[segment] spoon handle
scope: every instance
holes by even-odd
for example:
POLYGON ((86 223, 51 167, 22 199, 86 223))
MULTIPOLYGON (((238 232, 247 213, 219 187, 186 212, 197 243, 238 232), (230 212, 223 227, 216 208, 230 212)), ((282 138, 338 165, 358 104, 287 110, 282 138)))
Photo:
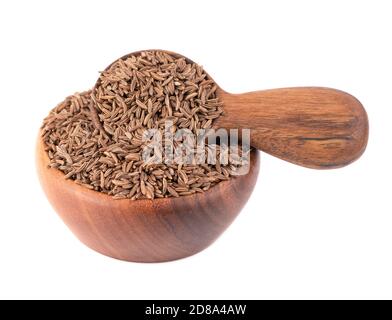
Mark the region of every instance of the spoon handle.
POLYGON ((321 169, 335 168, 344 166, 356 160, 365 150, 368 137, 368 121, 366 111, 358 100, 349 94, 335 89, 314 87, 301 87, 295 88, 276 89, 239 94, 232 94, 222 91, 219 94, 224 104, 224 115, 217 119, 216 126, 221 128, 232 129, 250 129, 252 146, 279 158, 306 167, 321 169))

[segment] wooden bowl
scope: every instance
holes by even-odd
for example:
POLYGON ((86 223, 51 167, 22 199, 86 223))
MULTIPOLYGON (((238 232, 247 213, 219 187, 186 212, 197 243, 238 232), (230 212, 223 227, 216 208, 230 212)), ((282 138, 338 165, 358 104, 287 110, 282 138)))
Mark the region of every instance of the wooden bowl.
POLYGON ((37 143, 36 163, 41 184, 51 204, 62 219, 79 240, 92 249, 107 256, 123 260, 137 262, 159 262, 175 260, 196 254, 210 245, 220 236, 233 221, 247 201, 254 187, 259 171, 259 154, 255 149, 251 153, 251 163, 249 173, 242 176, 234 177, 227 181, 222 181, 206 192, 177 198, 163 198, 151 200, 131 200, 127 199, 117 200, 106 194, 91 190, 79 185, 71 180, 66 180, 63 173, 57 169, 48 168, 49 159, 40 136, 37 143))

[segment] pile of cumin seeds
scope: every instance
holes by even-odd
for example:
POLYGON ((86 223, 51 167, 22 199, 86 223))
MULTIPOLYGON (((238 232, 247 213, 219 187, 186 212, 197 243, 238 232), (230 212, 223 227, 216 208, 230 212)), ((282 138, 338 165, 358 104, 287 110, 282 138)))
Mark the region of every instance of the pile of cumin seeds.
POLYGON ((145 129, 157 129, 163 132, 165 120, 171 120, 175 129, 187 128, 196 134, 197 129, 209 129, 214 120, 222 114, 221 103, 216 95, 217 86, 198 65, 160 51, 144 51, 137 55, 118 60, 107 70, 101 73, 96 89, 71 96, 54 108, 45 119, 42 128, 42 137, 50 162, 50 167, 61 170, 67 179, 71 179, 87 188, 112 195, 115 199, 128 198, 133 200, 183 196, 205 191, 221 181, 226 180, 237 170, 235 162, 225 166, 219 163, 219 146, 217 146, 217 160, 216 164, 148 164, 144 163, 142 159, 143 144, 142 135, 145 129))

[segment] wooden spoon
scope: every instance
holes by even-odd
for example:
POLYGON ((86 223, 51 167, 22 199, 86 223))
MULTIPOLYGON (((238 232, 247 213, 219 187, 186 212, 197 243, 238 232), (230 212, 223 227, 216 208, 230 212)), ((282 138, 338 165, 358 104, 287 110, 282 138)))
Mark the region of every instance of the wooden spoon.
MULTIPOLYGON (((368 137, 368 120, 366 112, 361 103, 354 97, 347 93, 336 89, 316 87, 304 87, 276 89, 237 94, 231 94, 218 87, 217 96, 223 103, 224 115, 217 119, 214 124, 214 128, 235 129, 251 129, 251 146, 284 160, 306 167, 321 169, 338 168, 346 165, 359 158, 366 148, 368 137)), ((156 51, 162 51, 176 57, 182 57, 193 64, 193 61, 177 53, 163 50, 152 50, 156 51)), ((137 55, 143 51, 137 51, 119 58, 124 60, 130 56, 137 55)), ((94 88, 100 85, 99 78, 94 88)), ((105 69, 109 69, 117 60, 105 69)))

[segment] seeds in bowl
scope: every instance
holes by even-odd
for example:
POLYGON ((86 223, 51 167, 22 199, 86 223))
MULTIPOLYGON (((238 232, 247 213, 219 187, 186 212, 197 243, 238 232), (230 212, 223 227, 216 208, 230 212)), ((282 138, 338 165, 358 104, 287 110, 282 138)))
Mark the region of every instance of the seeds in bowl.
MULTIPOLYGON (((42 137, 51 167, 62 171, 67 179, 71 179, 87 188, 112 195, 115 199, 128 198, 133 200, 183 196, 205 191, 221 181, 229 179, 239 167, 239 162, 221 163, 221 146, 201 140, 204 147, 197 155, 208 159, 213 146, 215 161, 202 163, 195 157, 190 161, 174 161, 165 156, 167 149, 184 151, 178 147, 183 141, 169 140, 167 133, 173 134, 180 130, 196 136, 203 130, 208 130, 222 113, 222 104, 216 95, 217 87, 200 66, 162 51, 145 51, 118 60, 100 75, 98 82, 93 90, 72 95, 53 109, 45 119, 42 128, 42 137), (146 161, 145 154, 146 146, 152 142, 146 138, 146 132, 153 132, 161 138, 167 148, 159 157, 161 161, 146 161)), ((174 156, 174 160, 184 158, 174 156)))

